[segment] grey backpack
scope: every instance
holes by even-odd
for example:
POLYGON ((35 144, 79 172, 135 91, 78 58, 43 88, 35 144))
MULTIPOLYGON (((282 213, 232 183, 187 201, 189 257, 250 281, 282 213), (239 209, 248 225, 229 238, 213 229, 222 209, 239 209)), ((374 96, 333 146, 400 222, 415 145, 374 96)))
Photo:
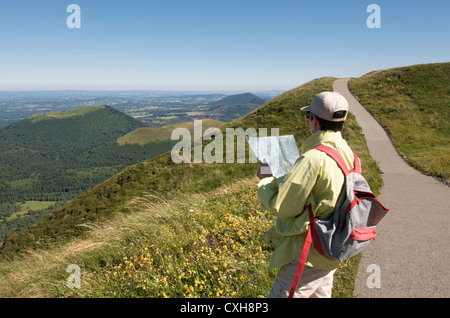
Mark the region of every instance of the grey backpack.
POLYGON ((345 260, 355 256, 363 251, 376 235, 376 226, 389 210, 380 203, 372 192, 366 180, 361 174, 361 168, 359 160, 354 153, 354 169, 350 171, 341 155, 334 149, 325 145, 321 145, 313 149, 324 152, 335 160, 345 175, 345 179, 343 191, 338 200, 334 213, 329 217, 325 219, 319 219, 315 218, 310 204, 308 208, 310 219, 310 225, 298 268, 291 290, 290 297, 292 297, 299 282, 311 243, 320 254, 340 260, 345 260))

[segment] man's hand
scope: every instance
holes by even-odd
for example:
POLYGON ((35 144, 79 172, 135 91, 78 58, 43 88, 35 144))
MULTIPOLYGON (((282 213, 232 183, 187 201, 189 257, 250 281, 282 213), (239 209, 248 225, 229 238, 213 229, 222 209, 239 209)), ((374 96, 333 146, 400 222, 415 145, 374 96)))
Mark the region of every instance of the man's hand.
POLYGON ((267 163, 265 162, 260 162, 260 165, 257 172, 257 175, 259 179, 263 179, 264 178, 273 176, 271 169, 267 163))

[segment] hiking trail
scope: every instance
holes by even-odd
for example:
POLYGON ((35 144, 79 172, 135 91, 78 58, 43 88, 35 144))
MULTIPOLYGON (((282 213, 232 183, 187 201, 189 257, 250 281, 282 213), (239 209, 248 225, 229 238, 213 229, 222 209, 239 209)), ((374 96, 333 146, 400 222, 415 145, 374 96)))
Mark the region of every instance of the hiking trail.
POLYGON ((355 116, 364 133, 370 153, 382 171, 383 185, 378 200, 390 210, 377 227, 377 237, 363 253, 359 267, 353 297, 361 298, 445 298, 450 296, 450 250, 447 245, 450 241, 449 235, 450 187, 417 171, 406 163, 395 150, 386 132, 377 121, 358 101, 348 89, 348 79, 338 79, 333 84, 333 89, 343 95, 348 101, 350 110, 355 116), (373 268, 379 268, 380 287, 375 286, 377 271, 373 268))

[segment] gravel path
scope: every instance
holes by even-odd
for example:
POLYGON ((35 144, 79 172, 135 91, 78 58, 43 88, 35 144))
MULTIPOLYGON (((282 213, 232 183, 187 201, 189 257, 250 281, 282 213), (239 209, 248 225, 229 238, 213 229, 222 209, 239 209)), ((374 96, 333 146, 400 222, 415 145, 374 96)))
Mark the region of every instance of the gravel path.
POLYGON ((364 252, 360 264, 354 291, 354 298, 445 298, 450 297, 450 255, 449 240, 450 187, 430 177, 423 175, 405 163, 396 152, 385 131, 348 90, 348 79, 338 79, 333 84, 334 90, 342 94, 349 102, 350 111, 355 114, 358 123, 362 128, 371 154, 383 173, 384 185, 378 198, 390 211, 377 227, 377 237, 364 252))

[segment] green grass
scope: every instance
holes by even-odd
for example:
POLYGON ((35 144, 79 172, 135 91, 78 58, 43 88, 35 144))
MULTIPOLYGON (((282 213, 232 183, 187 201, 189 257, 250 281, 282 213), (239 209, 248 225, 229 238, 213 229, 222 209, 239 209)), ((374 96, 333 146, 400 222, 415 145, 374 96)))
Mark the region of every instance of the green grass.
POLYGON ((14 218, 19 218, 25 214, 30 210, 34 210, 35 211, 45 209, 46 209, 57 202, 55 201, 26 201, 25 203, 21 203, 19 204, 20 208, 20 211, 14 213, 6 219, 10 220, 14 218))
POLYGON ((450 63, 418 65, 373 72, 358 78, 352 79, 348 82, 350 88, 360 101, 382 124, 393 138, 395 146, 400 155, 404 156, 411 165, 423 173, 440 179, 448 183, 450 178, 450 63))

